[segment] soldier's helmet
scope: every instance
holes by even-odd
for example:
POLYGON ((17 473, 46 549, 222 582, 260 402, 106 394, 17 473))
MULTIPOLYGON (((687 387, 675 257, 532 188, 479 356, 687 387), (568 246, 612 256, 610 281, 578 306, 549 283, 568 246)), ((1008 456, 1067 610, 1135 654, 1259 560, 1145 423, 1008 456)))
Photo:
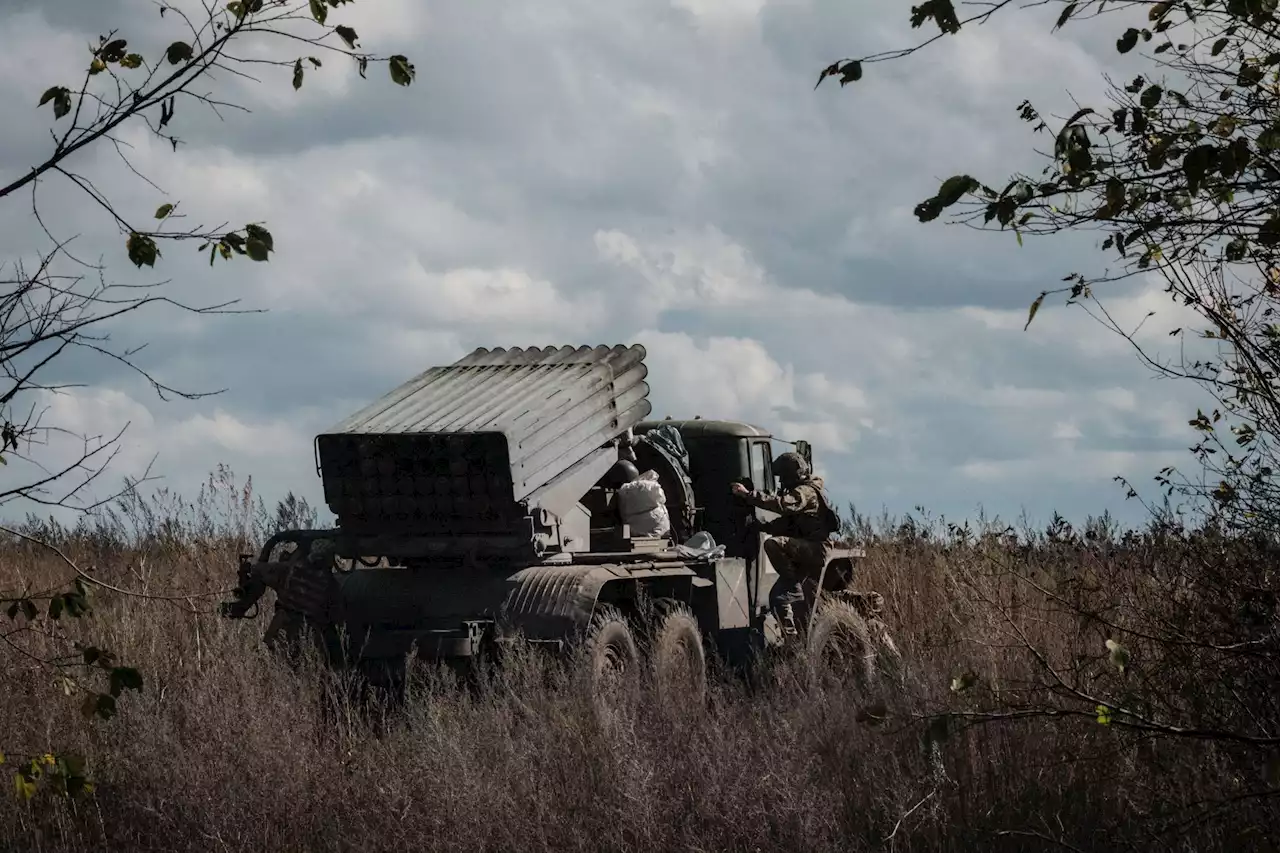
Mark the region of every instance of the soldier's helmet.
POLYGON ((800 454, 793 452, 786 452, 778 456, 773 463, 773 468, 782 483, 789 485, 802 482, 809 476, 809 467, 805 459, 800 454))
POLYGON ((624 484, 638 480, 640 475, 636 466, 628 460, 622 459, 614 464, 607 475, 608 481, 615 488, 624 484))

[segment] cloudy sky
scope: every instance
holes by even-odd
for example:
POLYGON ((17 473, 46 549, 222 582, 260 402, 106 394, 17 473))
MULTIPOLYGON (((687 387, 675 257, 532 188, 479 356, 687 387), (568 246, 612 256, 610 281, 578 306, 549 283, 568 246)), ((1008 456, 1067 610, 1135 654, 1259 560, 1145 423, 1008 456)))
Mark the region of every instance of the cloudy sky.
MULTIPOLYGON (((145 184, 105 145, 74 160, 131 218, 144 219, 162 202, 179 202, 190 223, 265 221, 278 248, 269 264, 210 264, 189 245, 166 245, 156 271, 134 271, 113 224, 65 184, 49 179, 40 190, 45 221, 123 284, 169 280, 170 296, 205 303, 236 299, 254 315, 195 318, 157 307, 113 327, 114 343, 146 346, 137 361, 182 390, 228 390, 199 402, 162 401, 137 378, 102 360, 68 359, 48 378, 82 385, 45 401, 48 424, 103 434, 130 424, 112 481, 154 462, 166 485, 190 493, 216 464, 225 462, 272 501, 290 489, 321 503, 311 436, 425 367, 450 362, 475 347, 642 342, 647 348, 655 414, 748 419, 787 437, 812 440, 833 496, 864 511, 910 512, 917 504, 954 518, 987 513, 1080 517, 1106 509, 1133 518, 1113 475, 1147 480, 1165 463, 1184 461, 1195 394, 1150 377, 1121 342, 1079 311, 1048 305, 1024 333, 1028 303, 1068 272, 1100 264, 1092 236, 1029 240, 916 221, 910 210, 948 175, 966 171, 996 183, 1016 168, 1039 169, 1036 138, 1015 114, 1024 97, 1054 116, 1100 99, 1105 71, 1125 72, 1113 48, 1115 22, 1050 34, 1056 8, 1015 12, 902 62, 873 66, 859 87, 813 86, 824 64, 913 42, 906 5, 882 0, 554 0, 534 4, 492 0, 360 0, 332 13, 372 51, 409 54, 418 71, 412 88, 394 87, 380 65, 364 80, 335 56, 294 92, 287 71, 255 66, 260 83, 224 76, 207 87, 252 110, 218 115, 183 102, 172 125, 185 144, 176 152, 135 125, 119 134, 145 184)), ((150 58, 183 33, 151 0, 0 0, 0 108, 0 177, 6 182, 47 155, 52 112, 34 108, 41 91, 82 75, 89 42, 114 26, 150 58)), ((1153 284, 1137 280, 1109 294, 1109 309, 1128 322, 1157 310, 1145 339, 1158 346, 1179 320, 1153 284)), ((45 247, 26 195, 0 200, 0 257, 12 262, 45 247)), ((294 57, 294 45, 245 45, 241 55, 294 57)), ((40 458, 48 465, 68 449, 55 441, 40 458)))

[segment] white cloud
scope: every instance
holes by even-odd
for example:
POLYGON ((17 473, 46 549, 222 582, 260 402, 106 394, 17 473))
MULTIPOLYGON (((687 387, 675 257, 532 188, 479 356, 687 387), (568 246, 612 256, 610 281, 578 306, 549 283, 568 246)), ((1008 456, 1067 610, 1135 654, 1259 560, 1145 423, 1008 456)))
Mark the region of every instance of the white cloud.
POLYGON ((738 28, 756 23, 758 16, 766 4, 766 0, 671 0, 672 7, 690 14, 699 27, 738 28))
MULTIPOLYGON (((349 63, 328 60, 295 93, 284 68, 260 84, 229 84, 254 113, 218 119, 190 104, 174 120, 187 144, 176 151, 137 128, 125 133, 134 164, 171 194, 167 198, 134 178, 110 152, 76 160, 132 217, 146 219, 160 202, 179 200, 191 223, 267 221, 279 250, 268 264, 216 264, 169 243, 156 275, 127 266, 113 225, 80 199, 47 185, 55 220, 128 281, 173 277, 172 292, 208 303, 236 297, 273 311, 265 317, 199 320, 175 314, 119 325, 120 340, 153 340, 143 364, 177 383, 233 389, 207 402, 161 404, 138 393, 107 365, 80 367, 92 388, 60 400, 57 416, 80 425, 134 423, 120 469, 145 465, 154 450, 174 481, 195 482, 222 460, 273 489, 317 492, 310 435, 416 373, 478 347, 639 341, 648 347, 656 414, 741 418, 814 443, 834 494, 868 504, 1054 508, 1080 512, 1115 503, 1111 467, 1139 471, 1182 442, 1188 390, 1146 381, 1127 344, 1050 298, 1025 333, 1027 305, 1093 249, 1081 241, 1014 240, 917 223, 911 208, 946 176, 963 171, 997 179, 1013 168, 1035 168, 1034 139, 1012 110, 1026 96, 1046 113, 1070 108, 1064 89, 1086 98, 1102 88, 1097 57, 1115 60, 1105 25, 1048 36, 1045 14, 1014 12, 903 62, 878 64, 855 89, 812 88, 818 69, 834 58, 914 41, 905 7, 870 8, 833 0, 628 0, 607 6, 575 0, 539 4, 387 1, 334 10, 372 50, 410 54, 419 77, 409 90, 391 85, 381 65, 361 81, 349 63)), ((26 71, 53 79, 81 68, 85 34, 121 7, 104 0, 0 15, 16 46, 0 63, 0 105, 25 116, 42 87, 26 71)), ((1151 281, 1108 297, 1107 307, 1125 325, 1158 311, 1139 339, 1169 352, 1167 330, 1185 320, 1151 281)), ((6 175, 27 168, 46 141, 47 112, 0 129, 0 167, 6 175)), ((4 247, 28 248, 24 200, 0 205, 4 247)), ((135 41, 162 48, 173 29, 143 0, 126 0, 149 21, 135 41)))
POLYGON ((656 417, 746 420, 771 431, 784 440, 807 439, 822 447, 824 452, 839 453, 847 451, 858 436, 857 414, 869 410, 863 391, 850 383, 833 380, 820 373, 797 373, 792 365, 779 363, 757 340, 715 337, 699 341, 683 333, 664 333, 646 329, 635 338, 646 347, 656 417))
POLYGON ((6 468, 15 483, 37 480, 40 468, 50 472, 71 468, 71 474, 49 489, 53 496, 64 494, 96 475, 97 479, 68 505, 80 505, 118 489, 125 477, 158 476, 157 483, 191 496, 217 464, 228 463, 240 474, 266 480, 270 492, 293 490, 314 495, 318 482, 315 476, 308 427, 322 427, 324 415, 304 410, 291 412, 288 419, 248 419, 214 407, 209 414, 185 410, 178 403, 145 403, 120 390, 102 387, 90 389, 73 389, 39 395, 36 411, 43 412, 41 423, 54 429, 38 429, 31 437, 36 446, 21 445, 19 454, 32 460, 14 459, 6 468))
POLYGON ((580 334, 594 328, 605 317, 605 310, 599 299, 587 296, 574 300, 566 299, 552 282, 535 278, 523 270, 510 268, 486 269, 465 268, 439 273, 428 272, 415 259, 399 278, 400 287, 393 293, 398 314, 409 323, 418 322, 449 327, 478 326, 489 331, 510 330, 580 334))

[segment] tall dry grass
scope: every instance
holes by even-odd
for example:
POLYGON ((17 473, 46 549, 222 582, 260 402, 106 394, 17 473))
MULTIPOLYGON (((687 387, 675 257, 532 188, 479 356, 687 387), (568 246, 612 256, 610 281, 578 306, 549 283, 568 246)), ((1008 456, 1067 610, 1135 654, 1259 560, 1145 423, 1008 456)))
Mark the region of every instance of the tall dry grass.
MULTIPOLYGON (((95 791, 74 804, 42 788, 32 800, 0 795, 0 846, 7 850, 250 851, 512 850, 1273 850, 1280 815, 1274 747, 1216 737, 1194 737, 1100 724, 1089 705, 1045 674, 1051 670, 1088 695, 1162 697, 1167 706, 1144 708, 1149 717, 1254 734, 1274 730, 1275 659, 1258 658, 1206 685, 1176 674, 1214 672, 1214 661, 1157 641, 1179 625, 1204 639, 1216 624, 1184 574, 1209 556, 1238 575, 1267 570, 1255 551, 1227 556, 1196 540, 1152 532, 1123 534, 1095 521, 1085 531, 1011 532, 994 523, 976 534, 938 524, 854 521, 870 549, 858 585, 885 594, 888 623, 908 665, 904 689, 891 695, 889 720, 875 725, 857 721, 859 703, 844 691, 816 692, 782 666, 757 685, 717 675, 705 710, 673 718, 644 701, 631 716, 607 724, 591 713, 582 690, 530 658, 465 691, 426 667, 414 672, 406 705, 381 719, 348 705, 327 715, 317 694, 347 695, 314 661, 291 666, 263 650, 264 620, 232 622, 215 615, 216 595, 173 600, 99 593, 95 613, 62 629, 110 650, 146 676, 142 694, 125 693, 115 719, 88 723, 55 679, 17 648, 39 655, 66 649, 31 632, 12 634, 0 651, 0 747, 11 756, 69 750, 87 755, 95 791), (1102 637, 1122 636, 1133 657, 1124 674, 1109 661, 1102 637), (937 711, 975 715, 931 723, 925 717, 937 711)), ((70 531, 30 520, 25 532, 44 536, 111 585, 151 595, 216 591, 233 583, 236 552, 310 511, 296 503, 271 516, 223 470, 197 500, 138 501, 70 531)), ((66 564, 36 545, 8 540, 0 553, 0 588, 39 587, 67 577, 66 564)))

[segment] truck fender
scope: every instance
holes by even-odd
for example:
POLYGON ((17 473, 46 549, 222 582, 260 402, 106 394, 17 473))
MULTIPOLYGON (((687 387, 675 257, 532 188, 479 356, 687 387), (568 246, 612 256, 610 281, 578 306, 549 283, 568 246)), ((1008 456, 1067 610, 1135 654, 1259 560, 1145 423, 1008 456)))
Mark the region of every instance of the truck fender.
POLYGON ((573 566, 538 566, 521 570, 508 577, 509 590, 500 610, 495 630, 499 638, 513 638, 518 635, 531 640, 567 639, 588 626, 604 590, 611 584, 636 583, 647 579, 687 577, 696 582, 697 576, 692 568, 681 565, 657 567, 596 565, 592 566, 577 565, 573 566))

